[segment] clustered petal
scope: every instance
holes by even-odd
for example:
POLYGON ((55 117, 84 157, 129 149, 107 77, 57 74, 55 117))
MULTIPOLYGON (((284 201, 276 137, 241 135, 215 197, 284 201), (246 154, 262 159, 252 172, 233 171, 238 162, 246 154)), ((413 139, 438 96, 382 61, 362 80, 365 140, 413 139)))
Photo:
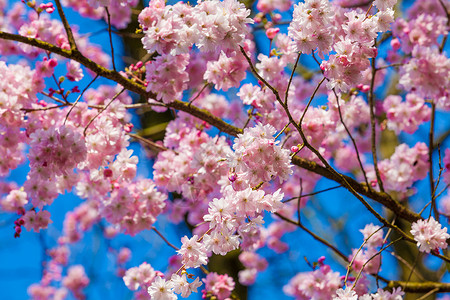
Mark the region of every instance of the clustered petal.
POLYGON ((411 232, 414 238, 417 242, 417 246, 419 247, 419 251, 429 253, 434 250, 441 249, 446 249, 448 245, 447 240, 450 236, 447 232, 447 227, 442 228, 440 223, 436 221, 432 216, 427 220, 419 220, 413 223, 411 228, 411 232))

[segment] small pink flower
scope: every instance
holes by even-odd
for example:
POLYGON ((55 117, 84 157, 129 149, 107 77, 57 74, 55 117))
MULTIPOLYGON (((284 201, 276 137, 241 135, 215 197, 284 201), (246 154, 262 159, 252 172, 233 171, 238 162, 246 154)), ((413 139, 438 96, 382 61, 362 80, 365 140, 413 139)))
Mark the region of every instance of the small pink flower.
POLYGON ((279 28, 270 28, 266 30, 266 35, 270 40, 274 39, 276 35, 277 35, 280 30, 279 28))

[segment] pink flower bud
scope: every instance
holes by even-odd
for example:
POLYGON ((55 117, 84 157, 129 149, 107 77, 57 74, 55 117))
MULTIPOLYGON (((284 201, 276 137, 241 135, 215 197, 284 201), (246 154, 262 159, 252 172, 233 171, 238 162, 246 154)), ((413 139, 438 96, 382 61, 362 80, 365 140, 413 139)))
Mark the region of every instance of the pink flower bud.
POLYGON ((393 38, 395 39, 392 39, 390 43, 391 47, 395 50, 399 50, 401 45, 399 40, 397 38, 393 38))
POLYGON ((292 146, 290 150, 291 150, 292 153, 295 153, 299 151, 299 147, 297 146, 292 146))
POLYGON ((279 28, 270 28, 266 30, 266 36, 271 40, 275 37, 280 30, 279 28))
POLYGON ((136 63, 135 67, 138 69, 142 68, 143 64, 143 63, 144 62, 140 61, 136 63))
POLYGON ((323 265, 326 258, 324 257, 326 256, 321 256, 320 258, 319 256, 318 263, 321 265, 323 265))
POLYGON ((236 181, 237 177, 237 174, 235 172, 231 172, 230 174, 229 172, 228 179, 232 182, 236 181))
POLYGON ((23 207, 19 207, 17 210, 17 214, 22 215, 26 214, 25 213, 25 209, 23 207))
POLYGON ((124 130, 126 133, 130 133, 132 130, 134 126, 132 123, 128 123, 124 125, 124 130))
POLYGON ((278 14, 274 14, 272 18, 273 21, 276 22, 280 21, 282 18, 281 14, 277 13, 278 14))
POLYGON ((104 177, 107 178, 109 178, 113 176, 113 171, 110 169, 105 169, 103 173, 104 173, 104 177))
POLYGON ((369 92, 370 88, 370 86, 368 85, 363 85, 360 90, 363 92, 369 92))
POLYGON ((53 58, 49 60, 48 63, 49 67, 52 67, 53 68, 57 66, 57 60, 54 58, 53 58))

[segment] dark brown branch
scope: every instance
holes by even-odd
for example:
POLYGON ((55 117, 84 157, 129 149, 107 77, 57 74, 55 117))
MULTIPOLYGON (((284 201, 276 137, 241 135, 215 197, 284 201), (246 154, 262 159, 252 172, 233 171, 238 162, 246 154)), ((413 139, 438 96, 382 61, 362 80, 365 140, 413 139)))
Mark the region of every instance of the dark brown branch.
POLYGON ((108 9, 105 5, 105 11, 107 16, 108 30, 110 44, 111 52, 111 58, 112 62, 113 70, 116 71, 115 60, 114 53, 114 49, 112 37, 111 30, 111 21, 110 19, 111 17, 108 9))
POLYGON ((150 140, 133 133, 128 133, 129 136, 141 142, 153 150, 157 152, 165 151, 168 150, 167 148, 154 142, 150 140))
POLYGON ((378 202, 391 210, 398 216, 410 222, 413 222, 423 218, 414 212, 408 209, 400 203, 393 199, 386 193, 382 192, 378 192, 367 186, 358 182, 354 179, 345 175, 339 176, 332 173, 324 167, 314 162, 301 158, 295 156, 291 159, 293 164, 317 174, 334 181, 343 185, 343 178, 353 187, 356 192, 378 202))
POLYGON ((73 51, 77 50, 76 42, 75 41, 72 30, 68 22, 61 5, 60 0, 55 0, 56 5, 57 7, 58 13, 60 17, 66 32, 69 44, 71 46, 71 50, 73 51))
POLYGON ((95 73, 102 77, 112 80, 121 85, 128 90, 144 96, 147 98, 155 98, 155 95, 146 91, 145 87, 136 83, 117 72, 103 67, 86 57, 80 52, 77 50, 66 50, 52 44, 42 41, 38 39, 25 37, 17 34, 13 34, 1 31, 0 32, 0 38, 2 39, 16 41, 36 47, 56 54, 61 56, 78 62, 95 73))
MULTIPOLYGON (((450 13, 446 6, 442 0, 439 0, 440 3, 446 15, 447 19, 447 26, 450 26, 450 13)), ((446 42, 448 38, 448 32, 447 35, 444 36, 440 46, 439 48, 439 52, 442 53, 444 49, 446 42)))
POLYGON ((376 122, 374 112, 374 105, 375 107, 374 98, 374 92, 375 78, 377 70, 375 64, 375 58, 372 58, 371 63, 372 76, 371 81, 369 95, 370 116, 371 130, 371 145, 374 168, 377 180, 378 185, 381 191, 384 192, 384 189, 380 173, 378 167, 378 163, 376 145, 376 122))
MULTIPOLYGON (((435 219, 439 222, 439 213, 437 209, 435 195, 435 187, 433 169, 433 162, 434 140, 434 132, 435 122, 436 106, 433 100, 431 103, 431 117, 430 121, 429 140, 428 152, 429 170, 430 197, 432 210, 434 214, 435 219)), ((431 216, 431 212, 430 210, 430 214, 431 216)))

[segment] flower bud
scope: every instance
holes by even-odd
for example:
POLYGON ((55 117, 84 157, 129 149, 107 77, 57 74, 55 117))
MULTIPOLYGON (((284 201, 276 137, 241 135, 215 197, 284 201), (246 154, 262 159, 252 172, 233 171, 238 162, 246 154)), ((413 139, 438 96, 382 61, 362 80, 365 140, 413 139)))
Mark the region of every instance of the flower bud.
POLYGON ((271 40, 275 37, 280 30, 279 28, 270 28, 266 30, 266 36, 271 40))

